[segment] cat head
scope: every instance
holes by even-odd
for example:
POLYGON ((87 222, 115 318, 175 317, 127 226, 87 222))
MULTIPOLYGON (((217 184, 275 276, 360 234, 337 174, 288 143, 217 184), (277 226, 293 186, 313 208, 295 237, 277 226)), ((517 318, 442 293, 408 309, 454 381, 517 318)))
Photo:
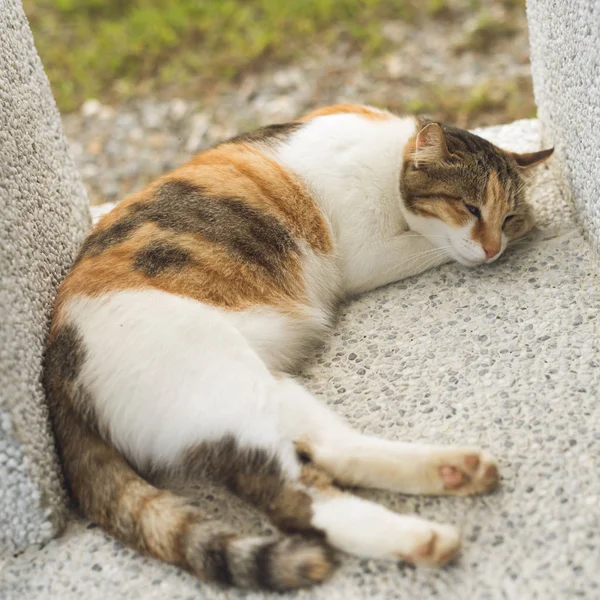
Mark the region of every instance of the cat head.
POLYGON ((525 174, 528 169, 543 162, 553 153, 553 149, 524 154, 518 154, 502 150, 486 140, 467 131, 437 123, 421 120, 417 127, 418 134, 408 143, 405 152, 400 183, 404 215, 411 229, 424 235, 437 247, 444 247, 455 260, 465 265, 471 266, 496 260, 502 253, 509 242, 526 234, 533 227, 533 218, 524 196, 525 174))

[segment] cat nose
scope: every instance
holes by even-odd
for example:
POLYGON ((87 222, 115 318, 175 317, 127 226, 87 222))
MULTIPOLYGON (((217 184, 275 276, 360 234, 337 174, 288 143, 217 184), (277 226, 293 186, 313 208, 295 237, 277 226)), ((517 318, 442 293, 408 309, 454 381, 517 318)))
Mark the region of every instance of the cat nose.
POLYGON ((493 244, 495 245, 487 245, 483 248, 485 252, 486 258, 488 260, 496 256, 500 251, 500 245, 499 245, 493 244))

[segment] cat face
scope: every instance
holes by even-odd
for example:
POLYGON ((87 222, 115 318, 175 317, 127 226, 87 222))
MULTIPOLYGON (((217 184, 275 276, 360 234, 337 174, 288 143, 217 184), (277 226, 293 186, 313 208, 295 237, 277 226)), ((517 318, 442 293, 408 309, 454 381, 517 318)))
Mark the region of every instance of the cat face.
POLYGON ((502 253, 509 242, 526 234, 533 225, 532 213, 524 198, 524 171, 546 160, 552 154, 553 149, 526 154, 517 154, 504 151, 480 137, 463 130, 422 120, 419 132, 406 148, 400 184, 405 217, 411 229, 427 237, 435 246, 446 249, 455 260, 464 265, 471 266, 496 260, 502 253))

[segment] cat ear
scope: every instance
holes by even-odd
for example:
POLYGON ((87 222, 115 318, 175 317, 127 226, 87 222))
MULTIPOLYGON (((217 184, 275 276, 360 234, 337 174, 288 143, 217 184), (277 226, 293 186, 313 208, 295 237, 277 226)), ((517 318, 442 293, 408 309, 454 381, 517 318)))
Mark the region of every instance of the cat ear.
POLYGON ((538 165, 547 160, 554 152, 554 147, 549 149, 543 150, 536 152, 522 154, 510 152, 508 153, 517 164, 520 170, 524 170, 538 165))
POLYGON ((421 129, 417 135, 415 143, 414 159, 416 168, 425 165, 443 161, 448 158, 450 154, 448 150, 444 133, 441 127, 438 123, 430 123, 421 129))

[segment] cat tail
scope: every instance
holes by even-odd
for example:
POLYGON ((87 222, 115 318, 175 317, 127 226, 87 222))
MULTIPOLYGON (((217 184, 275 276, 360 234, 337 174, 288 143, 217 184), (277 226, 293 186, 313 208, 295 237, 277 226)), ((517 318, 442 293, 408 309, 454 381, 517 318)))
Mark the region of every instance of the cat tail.
POLYGON ((140 477, 118 451, 102 439, 73 407, 71 398, 56 398, 56 388, 48 394, 61 458, 72 495, 88 518, 100 525, 122 542, 142 552, 187 569, 202 579, 248 588, 283 591, 309 586, 328 578, 333 570, 331 553, 321 540, 298 536, 276 537, 253 537, 240 535, 222 522, 208 518, 197 508, 173 493, 156 488, 140 477))

